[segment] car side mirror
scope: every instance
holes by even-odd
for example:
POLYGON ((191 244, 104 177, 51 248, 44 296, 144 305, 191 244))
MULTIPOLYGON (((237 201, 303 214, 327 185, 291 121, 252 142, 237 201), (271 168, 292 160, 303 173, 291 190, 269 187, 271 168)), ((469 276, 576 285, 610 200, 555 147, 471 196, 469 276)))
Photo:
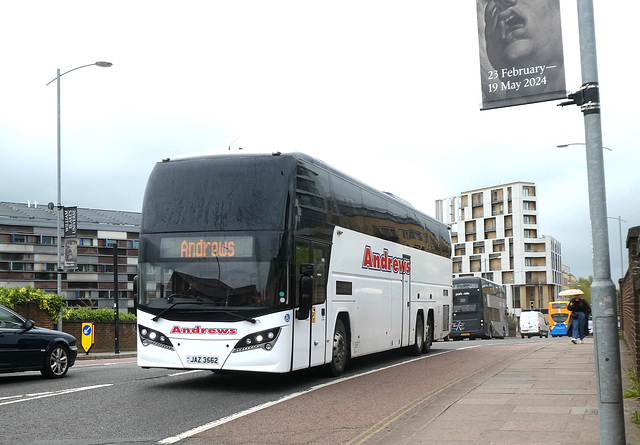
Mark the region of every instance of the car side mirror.
POLYGON ((28 320, 26 320, 24 324, 24 329, 27 330, 31 330, 35 325, 34 321, 30 319, 28 320))

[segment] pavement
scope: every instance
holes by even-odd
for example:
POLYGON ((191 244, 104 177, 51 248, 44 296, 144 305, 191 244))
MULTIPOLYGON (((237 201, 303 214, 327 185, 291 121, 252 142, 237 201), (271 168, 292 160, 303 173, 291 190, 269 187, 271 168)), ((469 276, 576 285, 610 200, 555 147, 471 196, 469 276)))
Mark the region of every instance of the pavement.
MULTIPOLYGON (((583 344, 574 344, 566 338, 538 342, 541 346, 514 361, 509 361, 487 373, 478 373, 435 397, 409 414, 376 432, 370 432, 368 438, 355 442, 368 445, 487 444, 495 445, 532 444, 600 444, 597 384, 595 368, 594 337, 586 337, 583 344)), ((640 411, 640 403, 635 399, 623 399, 625 423, 626 444, 640 444, 640 428, 631 421, 632 411, 640 411)), ((632 384, 624 375, 632 365, 632 357, 626 344, 620 342, 623 391, 632 384)))
POLYGON ((79 349, 76 361, 94 360, 103 359, 113 359, 132 358, 136 358, 136 351, 120 351, 119 353, 115 353, 115 351, 105 352, 89 352, 88 354, 83 351, 79 349))
MULTIPOLYGON (((458 381, 431 396, 422 398, 423 402, 403 408, 345 443, 351 445, 440 445, 465 444, 484 445, 545 444, 600 444, 597 383, 595 371, 594 337, 587 337, 583 344, 573 344, 568 338, 542 340, 531 345, 526 351, 458 381)), ((640 445, 640 428, 631 421, 633 411, 640 412, 640 402, 635 399, 623 399, 626 444, 640 445)), ((135 350, 118 353, 107 352, 79 354, 78 360, 135 358, 135 350)), ((632 385, 624 376, 626 370, 632 368, 632 357, 626 344, 620 342, 623 391, 632 385)), ((314 444, 329 443, 321 439, 307 441, 314 444)))

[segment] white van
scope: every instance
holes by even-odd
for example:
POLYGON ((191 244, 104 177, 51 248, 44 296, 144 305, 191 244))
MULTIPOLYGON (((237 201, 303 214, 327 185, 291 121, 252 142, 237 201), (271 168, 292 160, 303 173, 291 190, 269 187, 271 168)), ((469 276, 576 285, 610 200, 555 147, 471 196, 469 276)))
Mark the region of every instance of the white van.
POLYGON ((533 336, 538 336, 542 338, 543 336, 548 337, 549 333, 549 327, 542 313, 537 311, 524 311, 520 313, 519 328, 520 334, 523 339, 526 336, 530 338, 533 336))

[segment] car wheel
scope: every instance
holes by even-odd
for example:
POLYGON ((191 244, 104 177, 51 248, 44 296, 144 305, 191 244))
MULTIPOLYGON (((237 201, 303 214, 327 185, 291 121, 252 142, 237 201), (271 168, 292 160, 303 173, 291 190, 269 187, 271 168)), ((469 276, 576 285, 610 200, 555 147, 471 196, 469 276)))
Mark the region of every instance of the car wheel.
POLYGON ((41 373, 48 378, 60 378, 65 376, 69 368, 69 350, 64 344, 55 344, 46 355, 46 357, 41 373))

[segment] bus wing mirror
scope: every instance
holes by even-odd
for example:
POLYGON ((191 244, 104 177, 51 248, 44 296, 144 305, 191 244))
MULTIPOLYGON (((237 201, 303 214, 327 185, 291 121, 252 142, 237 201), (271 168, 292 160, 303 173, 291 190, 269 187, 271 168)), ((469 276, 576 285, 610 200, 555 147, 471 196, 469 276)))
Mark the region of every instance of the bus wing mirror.
POLYGON ((310 263, 304 263, 300 265, 300 273, 303 277, 306 276, 313 276, 314 268, 314 264, 310 263))
POLYGON ((297 318, 300 320, 305 320, 309 317, 312 305, 313 285, 313 272, 314 268, 313 264, 304 263, 300 267, 301 276, 300 285, 300 307, 297 312, 297 318))

